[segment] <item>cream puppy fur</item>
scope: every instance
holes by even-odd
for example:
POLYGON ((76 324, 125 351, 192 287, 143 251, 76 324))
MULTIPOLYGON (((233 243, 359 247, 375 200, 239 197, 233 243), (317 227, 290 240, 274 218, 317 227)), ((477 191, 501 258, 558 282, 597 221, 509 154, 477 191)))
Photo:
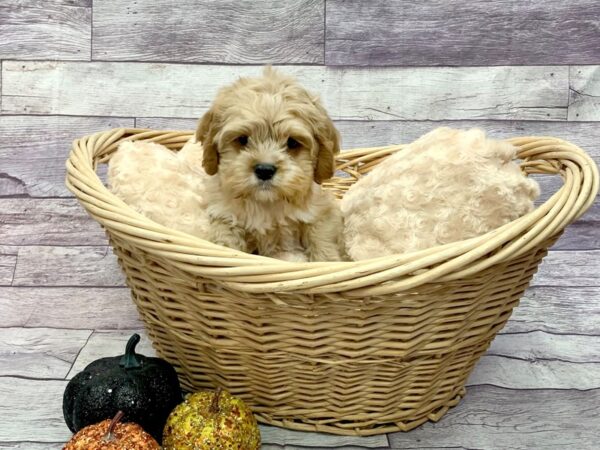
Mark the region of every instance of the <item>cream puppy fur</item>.
POLYGON ((539 187, 535 181, 526 177, 515 162, 516 148, 505 142, 487 139, 483 131, 476 129, 467 131, 439 128, 423 136, 387 159, 349 189, 342 201, 342 210, 345 222, 345 233, 346 250, 352 259, 358 260, 419 250, 481 235, 520 217, 534 209, 533 201, 539 194, 539 187))
POLYGON ((219 91, 210 109, 200 120, 195 138, 177 154, 160 145, 144 142, 124 142, 109 162, 109 183, 114 193, 141 213, 159 223, 237 250, 293 261, 339 261, 343 256, 342 220, 339 203, 332 194, 322 189, 320 183, 333 176, 335 154, 339 152, 339 134, 317 97, 310 94, 293 79, 267 67, 262 77, 241 79, 219 91))
POLYGON ((210 200, 207 210, 210 220, 210 240, 231 248, 292 261, 334 261, 342 258, 342 219, 338 204, 332 194, 322 189, 320 184, 334 175, 334 157, 339 151, 339 135, 328 115, 317 97, 309 93, 293 79, 267 67, 262 77, 241 79, 219 91, 210 109, 201 119, 196 134, 204 149, 203 167, 211 177, 207 183, 206 195, 210 200))

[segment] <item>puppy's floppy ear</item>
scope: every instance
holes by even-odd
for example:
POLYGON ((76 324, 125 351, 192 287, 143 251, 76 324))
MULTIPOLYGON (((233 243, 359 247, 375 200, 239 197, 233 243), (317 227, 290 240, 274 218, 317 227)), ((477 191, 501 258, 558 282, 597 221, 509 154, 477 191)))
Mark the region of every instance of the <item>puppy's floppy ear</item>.
POLYGON ((315 181, 319 184, 333 177, 335 170, 335 157, 340 151, 340 138, 339 133, 323 108, 324 118, 317 128, 316 137, 319 147, 318 151, 314 177, 315 181))
POLYGON ((214 137, 216 133, 215 114, 213 110, 208 110, 200 120, 196 132, 196 141, 202 142, 203 152, 203 159, 202 164, 205 171, 208 175, 213 175, 217 173, 219 161, 218 149, 214 142, 214 137))

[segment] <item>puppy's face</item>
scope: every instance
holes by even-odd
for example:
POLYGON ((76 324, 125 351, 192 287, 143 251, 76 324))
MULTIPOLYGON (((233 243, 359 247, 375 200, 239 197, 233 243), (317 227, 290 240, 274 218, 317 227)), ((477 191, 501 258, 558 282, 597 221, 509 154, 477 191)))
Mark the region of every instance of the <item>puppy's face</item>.
POLYGON ((313 182, 320 183, 334 175, 334 155, 339 152, 339 134, 318 99, 312 96, 295 81, 271 69, 266 69, 263 77, 242 79, 219 92, 210 110, 204 115, 199 124, 196 137, 204 145, 203 166, 208 175, 219 174, 222 188, 235 197, 253 199, 258 202, 272 202, 283 200, 294 203, 301 202, 311 188, 313 182))

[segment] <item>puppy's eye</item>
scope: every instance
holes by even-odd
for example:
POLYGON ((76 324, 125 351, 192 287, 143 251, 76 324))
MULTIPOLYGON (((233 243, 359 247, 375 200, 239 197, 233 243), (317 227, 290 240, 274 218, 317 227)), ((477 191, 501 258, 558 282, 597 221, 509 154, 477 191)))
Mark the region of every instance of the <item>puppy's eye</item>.
POLYGON ((237 143, 241 145, 242 146, 246 146, 248 142, 248 136, 243 135, 241 136, 240 136, 236 139, 237 143))
POLYGON ((287 147, 290 149, 295 149, 299 148, 301 144, 296 140, 295 139, 290 137, 287 141, 287 147))

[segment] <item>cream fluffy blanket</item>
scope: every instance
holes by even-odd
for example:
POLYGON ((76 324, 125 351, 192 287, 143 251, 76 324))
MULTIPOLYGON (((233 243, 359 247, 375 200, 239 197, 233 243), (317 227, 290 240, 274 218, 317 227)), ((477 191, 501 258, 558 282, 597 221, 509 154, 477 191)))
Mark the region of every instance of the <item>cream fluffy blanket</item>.
MULTIPOLYGON (((439 128, 425 135, 390 157, 351 187, 341 202, 345 223, 344 239, 349 256, 355 260, 413 251, 477 236, 492 230, 531 211, 539 190, 536 182, 524 176, 514 161, 516 148, 505 142, 487 139, 483 131, 475 129, 467 131, 439 128)), ((142 214, 162 225, 204 238, 208 235, 206 180, 208 176, 201 167, 202 149, 200 144, 188 142, 178 154, 161 145, 148 142, 123 142, 110 161, 108 174, 111 191, 142 214)))
POLYGON ((526 177, 515 162, 516 148, 505 142, 487 139, 483 130, 474 129, 466 131, 441 127, 425 135, 390 157, 353 185, 345 195, 341 205, 345 223, 345 241, 348 253, 352 259, 358 260, 419 250, 481 235, 520 217, 533 209, 533 202, 540 192, 536 182, 526 177))
POLYGON ((202 146, 190 140, 179 152, 174 152, 162 145, 144 141, 124 141, 109 161, 108 176, 109 186, 112 192, 137 211, 152 220, 162 225, 206 239, 209 223, 206 207, 205 181, 208 177, 202 167, 202 146))

